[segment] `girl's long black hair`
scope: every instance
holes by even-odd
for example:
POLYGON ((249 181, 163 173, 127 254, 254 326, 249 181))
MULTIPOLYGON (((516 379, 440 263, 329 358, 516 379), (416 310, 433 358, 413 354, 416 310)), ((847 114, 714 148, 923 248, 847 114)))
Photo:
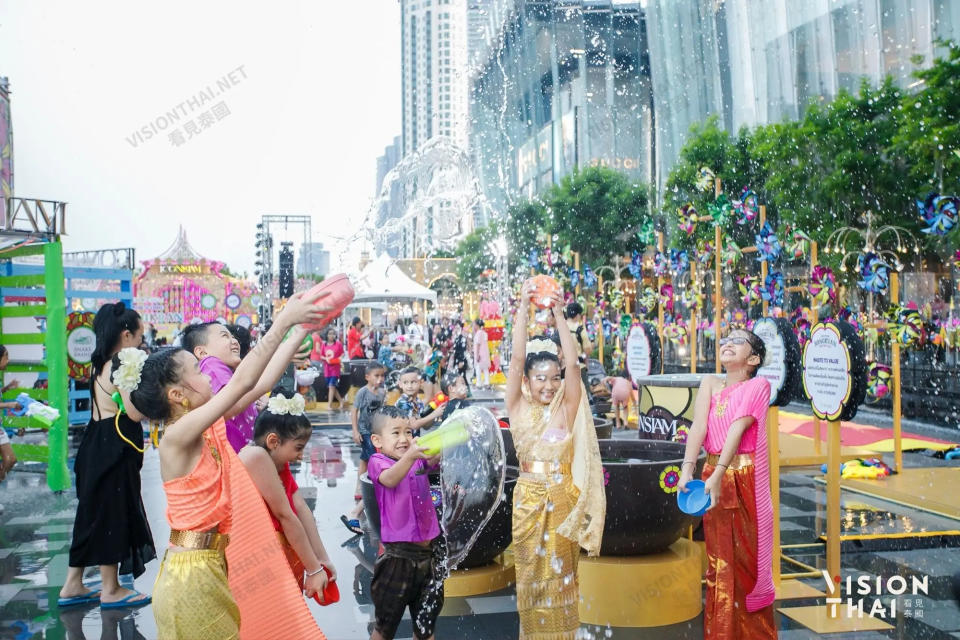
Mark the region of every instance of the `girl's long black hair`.
POLYGON ((107 303, 100 308, 95 316, 93 325, 96 339, 95 348, 91 356, 91 360, 94 379, 102 372, 105 365, 113 356, 123 331, 129 331, 134 334, 142 323, 138 313, 121 302, 107 303))

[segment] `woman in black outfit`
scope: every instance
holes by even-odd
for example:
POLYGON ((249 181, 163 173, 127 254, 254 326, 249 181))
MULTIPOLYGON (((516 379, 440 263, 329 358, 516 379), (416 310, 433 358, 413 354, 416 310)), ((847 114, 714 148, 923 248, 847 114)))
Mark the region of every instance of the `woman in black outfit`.
POLYGON ((102 608, 138 607, 150 603, 150 597, 119 586, 118 574, 132 573, 136 578, 145 572, 145 564, 157 556, 142 501, 140 472, 143 462, 144 438, 139 415, 128 402, 127 411, 115 419, 119 409, 111 396, 116 390, 110 375, 119 365, 118 353, 125 347, 140 347, 143 339, 143 327, 138 313, 119 302, 102 306, 94 318, 96 346, 92 355, 91 420, 85 429, 75 462, 76 487, 78 500, 67 576, 58 603, 60 607, 99 602, 102 608), (102 580, 102 591, 91 591, 82 584, 83 569, 88 566, 99 566, 102 580))

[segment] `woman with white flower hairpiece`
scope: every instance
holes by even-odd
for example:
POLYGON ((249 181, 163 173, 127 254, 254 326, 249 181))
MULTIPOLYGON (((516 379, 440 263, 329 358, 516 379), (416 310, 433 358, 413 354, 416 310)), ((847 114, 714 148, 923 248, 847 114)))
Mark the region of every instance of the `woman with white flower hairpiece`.
POLYGON ((129 387, 126 380, 147 355, 138 349, 143 339, 143 326, 138 313, 120 302, 102 306, 94 318, 95 348, 92 354, 91 397, 91 419, 84 431, 75 462, 76 489, 78 501, 66 578, 57 602, 60 608, 99 602, 103 609, 142 606, 150 603, 150 597, 120 586, 117 572, 138 577, 145 572, 145 564, 157 556, 142 500, 140 471, 143 463, 144 441, 140 415, 134 410, 124 414, 113 397, 118 388, 129 387), (83 568, 99 565, 102 583, 100 590, 89 590, 82 583, 83 568))
POLYGON ((153 593, 153 611, 160 639, 189 638, 193 640, 237 638, 324 638, 297 588, 290 579, 283 551, 271 526, 267 507, 227 438, 224 414, 257 384, 288 329, 299 323, 326 323, 330 309, 316 303, 323 294, 293 295, 275 318, 271 329, 240 363, 230 381, 214 395, 209 378, 200 371, 197 356, 180 348, 163 349, 153 354, 144 362, 136 388, 130 392, 130 403, 152 420, 166 422, 159 448, 160 472, 167 501, 166 517, 171 530, 169 546, 160 567, 153 593), (288 615, 282 619, 273 617, 281 602, 288 615))
POLYGON ((577 566, 581 547, 590 555, 599 554, 606 508, 601 461, 593 422, 579 370, 576 343, 562 315, 562 301, 559 290, 549 300, 558 332, 563 356, 563 371, 555 343, 548 338, 527 342, 529 302, 537 287, 529 280, 524 284, 514 322, 512 352, 505 398, 510 427, 522 471, 514 491, 512 534, 516 573, 517 606, 520 619, 520 638, 530 640, 574 640, 579 628, 577 566))
MULTIPOLYGON (((335 580, 336 574, 319 535, 313 513, 308 507, 290 470, 290 463, 302 460, 304 448, 313 433, 310 421, 304 414, 305 403, 302 395, 298 394, 288 397, 282 389, 277 389, 271 397, 265 411, 260 414, 255 424, 254 443, 241 450, 239 456, 269 509, 272 521, 298 585, 310 598, 317 594, 320 601, 328 580, 335 580)), ((277 612, 278 619, 284 617, 283 612, 277 612)))

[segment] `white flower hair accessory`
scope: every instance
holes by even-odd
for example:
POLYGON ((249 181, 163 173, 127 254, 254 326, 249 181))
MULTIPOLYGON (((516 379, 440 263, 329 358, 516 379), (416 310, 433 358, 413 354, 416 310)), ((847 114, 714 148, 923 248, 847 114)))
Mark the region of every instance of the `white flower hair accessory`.
POLYGON ((118 389, 129 393, 137 389, 141 381, 141 373, 145 362, 148 356, 145 352, 137 348, 132 347, 128 347, 121 350, 118 355, 120 361, 120 365, 112 374, 112 380, 114 384, 118 389))
POLYGON ((548 353, 558 357, 558 350, 556 345, 551 339, 536 338, 526 343, 526 355, 528 356, 539 353, 548 353))
POLYGON ((304 414, 305 408, 305 402, 304 398, 301 394, 297 393, 289 399, 282 395, 275 395, 270 397, 267 406, 268 411, 276 415, 285 415, 300 416, 304 414))

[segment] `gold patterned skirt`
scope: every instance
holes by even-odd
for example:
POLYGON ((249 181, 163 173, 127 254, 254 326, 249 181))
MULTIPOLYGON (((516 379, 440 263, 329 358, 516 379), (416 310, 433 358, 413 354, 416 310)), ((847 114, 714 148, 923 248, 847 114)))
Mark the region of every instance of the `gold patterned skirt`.
POLYGON ((202 549, 171 552, 166 552, 154 586, 152 606, 160 640, 190 638, 196 640, 231 640, 239 637, 240 613, 228 583, 224 553, 220 550, 202 549))
POLYGON ((577 578, 577 567, 580 551, 578 543, 558 535, 556 530, 570 512, 577 500, 578 492, 569 475, 563 475, 561 482, 555 482, 556 476, 531 476, 523 474, 515 486, 513 512, 513 548, 515 560, 517 600, 521 640, 573 640, 579 627, 579 592, 577 578))

